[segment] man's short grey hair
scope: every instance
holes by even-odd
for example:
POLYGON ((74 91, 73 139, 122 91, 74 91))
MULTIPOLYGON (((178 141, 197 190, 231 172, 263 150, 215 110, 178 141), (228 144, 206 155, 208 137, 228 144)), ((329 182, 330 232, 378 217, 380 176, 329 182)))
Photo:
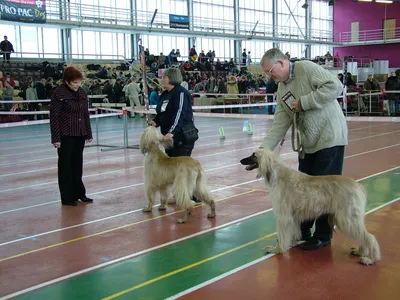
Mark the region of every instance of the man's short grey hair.
POLYGON ((181 84, 183 80, 182 75, 179 69, 175 68, 168 68, 163 72, 163 76, 164 76, 168 77, 169 81, 169 84, 176 86, 180 85, 181 84))
POLYGON ((287 57, 280 49, 276 48, 271 48, 264 54, 260 62, 260 65, 263 65, 266 61, 270 61, 271 63, 275 63, 279 60, 278 59, 282 58, 287 60, 288 59, 287 57))

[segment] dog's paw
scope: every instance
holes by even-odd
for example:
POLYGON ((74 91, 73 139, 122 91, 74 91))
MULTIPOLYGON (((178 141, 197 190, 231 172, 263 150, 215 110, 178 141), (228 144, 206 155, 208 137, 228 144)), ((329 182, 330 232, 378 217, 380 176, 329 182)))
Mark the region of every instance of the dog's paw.
POLYGON ((183 224, 186 223, 186 220, 182 219, 177 219, 177 223, 179 224, 183 224))
POLYGON ((141 210, 144 212, 151 212, 152 210, 152 208, 146 207, 145 207, 141 210))
POLYGON ((354 256, 361 256, 360 249, 358 248, 351 248, 350 250, 350 254, 354 256))
POLYGON ((283 253, 282 252, 279 247, 280 246, 274 245, 276 246, 266 246, 264 249, 266 253, 277 254, 283 253))
POLYGON ((159 211, 163 211, 166 210, 166 206, 164 205, 160 205, 158 208, 159 211))
POLYGON ((360 263, 364 265, 371 265, 375 263, 375 261, 370 258, 366 257, 361 257, 360 259, 360 263))
POLYGON ((215 218, 216 214, 214 213, 208 213, 207 218, 215 218))

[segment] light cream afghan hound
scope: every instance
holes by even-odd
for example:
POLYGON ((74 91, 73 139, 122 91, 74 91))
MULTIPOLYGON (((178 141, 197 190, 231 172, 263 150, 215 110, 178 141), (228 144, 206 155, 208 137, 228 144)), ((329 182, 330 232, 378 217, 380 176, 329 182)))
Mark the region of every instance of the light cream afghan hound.
POLYGON ((277 218, 278 243, 274 246, 266 247, 266 251, 272 253, 284 253, 301 238, 300 223, 328 213, 331 226, 336 225, 343 233, 360 242, 360 247, 351 249, 351 255, 360 256, 360 262, 365 265, 371 265, 381 258, 379 245, 375 237, 366 230, 364 220, 365 208, 367 200, 365 191, 361 184, 350 178, 336 175, 326 176, 311 176, 300 172, 281 163, 277 154, 267 149, 258 149, 252 156, 242 159, 241 164, 247 165, 246 170, 258 169, 258 178, 263 177, 271 199, 274 212, 277 218))
POLYGON ((178 219, 178 223, 185 223, 191 213, 195 202, 191 200, 192 195, 198 199, 203 201, 210 206, 211 211, 208 215, 208 218, 215 218, 215 203, 209 192, 207 181, 207 177, 199 161, 189 156, 173 157, 168 156, 159 148, 160 144, 167 148, 171 147, 173 141, 164 142, 164 137, 154 126, 149 126, 144 131, 140 140, 140 152, 145 155, 144 168, 144 180, 146 195, 149 204, 143 208, 143 212, 151 212, 156 193, 160 192, 161 203, 158 209, 165 210, 169 194, 168 191, 169 186, 172 185, 172 193, 178 207, 185 210, 183 219, 178 219))

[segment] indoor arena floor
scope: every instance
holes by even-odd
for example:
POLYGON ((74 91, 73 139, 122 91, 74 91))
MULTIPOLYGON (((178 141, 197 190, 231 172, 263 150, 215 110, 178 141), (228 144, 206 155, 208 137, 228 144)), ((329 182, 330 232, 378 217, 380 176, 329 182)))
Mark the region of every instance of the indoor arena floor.
MULTIPOLYGON (((176 299, 378 299, 399 299, 400 289, 400 123, 349 122, 349 144, 346 148, 344 174, 360 181, 367 190, 369 195, 366 222, 368 230, 376 235, 382 251, 382 261, 372 266, 359 265, 358 258, 349 255, 348 250, 357 244, 336 231, 331 245, 317 251, 304 251, 294 247, 284 255, 265 255, 263 248, 277 241, 275 221, 269 197, 262 180, 256 178, 256 171, 246 171, 238 160, 251 154, 261 143, 272 120, 252 119, 253 136, 242 131, 243 123, 242 119, 197 118, 195 122, 201 133, 192 156, 200 161, 208 174, 210 188, 216 201, 216 219, 207 219, 208 207, 197 205, 188 224, 177 224, 176 220, 183 213, 170 204, 162 213, 155 206, 152 213, 143 213, 141 209, 146 203, 143 182, 143 155, 136 149, 101 151, 110 147, 87 147, 84 153, 84 180, 88 196, 95 199, 93 204, 79 203, 77 207, 61 206, 57 181, 57 154, 50 142, 48 124, 0 129, 0 283, 0 299, 176 299), (226 140, 219 140, 218 130, 224 126, 226 140)), ((123 145, 122 118, 99 118, 100 144, 123 145)), ((144 118, 129 119, 129 142, 136 145, 145 125, 144 118)), ((292 151, 289 134, 280 154, 286 163, 295 167, 297 163, 297 155, 292 151)))

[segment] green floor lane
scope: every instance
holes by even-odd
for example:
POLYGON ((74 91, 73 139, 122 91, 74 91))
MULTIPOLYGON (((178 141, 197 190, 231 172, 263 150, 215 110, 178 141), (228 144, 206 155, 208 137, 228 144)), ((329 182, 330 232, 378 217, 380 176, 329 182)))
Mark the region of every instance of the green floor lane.
MULTIPOLYGON (((206 281, 261 257, 264 255, 262 248, 266 245, 271 245, 276 242, 275 227, 275 218, 271 211, 238 223, 156 251, 103 268, 53 285, 20 297, 16 299, 105 299, 163 299, 206 281)), ((361 182, 368 192, 368 211, 400 197, 400 167, 391 171, 366 179, 361 182)))

